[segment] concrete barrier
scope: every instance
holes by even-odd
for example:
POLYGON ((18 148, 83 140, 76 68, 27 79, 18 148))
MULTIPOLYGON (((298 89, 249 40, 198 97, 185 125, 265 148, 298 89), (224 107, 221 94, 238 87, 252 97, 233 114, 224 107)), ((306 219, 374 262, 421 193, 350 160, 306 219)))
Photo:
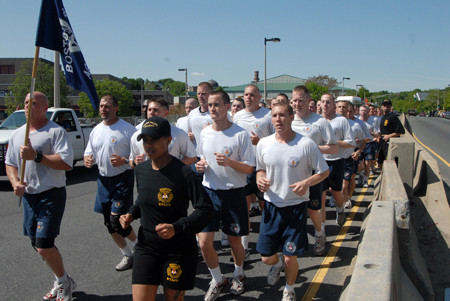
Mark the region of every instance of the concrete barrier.
POLYGON ((423 300, 421 296, 404 271, 400 263, 399 254, 399 250, 397 242, 397 231, 395 215, 394 202, 390 201, 383 202, 374 202, 368 217, 368 223, 362 240, 358 248, 358 253, 350 282, 346 289, 341 296, 340 300, 347 300, 351 301, 360 300, 368 301, 391 300, 423 300))

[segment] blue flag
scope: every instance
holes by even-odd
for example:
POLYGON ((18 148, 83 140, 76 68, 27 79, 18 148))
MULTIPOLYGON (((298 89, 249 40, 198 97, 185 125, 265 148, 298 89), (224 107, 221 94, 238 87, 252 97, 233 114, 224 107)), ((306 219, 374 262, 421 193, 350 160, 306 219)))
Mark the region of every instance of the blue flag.
POLYGON ((72 88, 85 92, 88 96, 95 111, 98 106, 98 97, 90 71, 85 61, 69 21, 67 14, 63 5, 62 0, 42 0, 39 22, 37 30, 36 41, 35 45, 60 52, 61 59, 67 82, 72 88))

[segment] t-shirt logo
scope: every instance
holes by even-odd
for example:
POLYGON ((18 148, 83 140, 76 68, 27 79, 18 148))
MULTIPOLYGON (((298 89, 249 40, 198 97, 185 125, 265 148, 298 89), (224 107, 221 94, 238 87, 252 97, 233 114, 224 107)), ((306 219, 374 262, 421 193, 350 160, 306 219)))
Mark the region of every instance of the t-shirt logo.
POLYGON ((384 126, 387 126, 388 124, 388 120, 386 119, 384 123, 384 126))
POLYGON ((110 143, 112 144, 116 144, 118 140, 118 138, 114 136, 111 136, 110 139, 110 143))
POLYGON ((174 263, 170 263, 167 269, 167 280, 173 282, 178 282, 179 280, 180 275, 181 277, 182 271, 180 265, 174 263))
POLYGON ((258 129, 260 126, 259 122, 255 122, 254 127, 256 128, 254 129, 258 129))
POLYGON ((305 132, 308 133, 311 131, 311 127, 310 126, 306 126, 308 127, 305 127, 305 132))
POLYGON ((290 167, 294 168, 298 166, 299 160, 297 157, 289 157, 289 159, 288 163, 290 167))
POLYGON ((224 147, 222 150, 222 152, 225 156, 230 157, 232 153, 232 149, 228 147, 224 147))
POLYGON ((42 232, 44 228, 44 225, 42 221, 39 221, 37 224, 37 230, 35 231, 39 232, 42 232))
POLYGON ((160 188, 158 195, 158 200, 160 201, 159 206, 171 206, 171 201, 173 198, 173 194, 170 188, 160 188))

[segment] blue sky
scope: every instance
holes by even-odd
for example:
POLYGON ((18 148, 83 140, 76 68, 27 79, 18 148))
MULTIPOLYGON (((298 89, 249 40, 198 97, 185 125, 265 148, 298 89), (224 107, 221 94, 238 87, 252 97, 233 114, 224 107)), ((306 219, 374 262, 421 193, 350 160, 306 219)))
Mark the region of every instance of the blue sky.
MULTIPOLYGON (((153 80, 170 77, 184 82, 185 75, 179 68, 188 68, 188 85, 196 85, 202 81, 214 79, 223 87, 247 83, 253 79, 254 71, 260 71, 260 79, 264 79, 264 38, 280 37, 281 43, 267 43, 267 78, 285 74, 304 78, 321 74, 332 76, 341 81, 343 77, 349 77, 344 86, 354 88, 360 83, 371 91, 387 90, 393 92, 418 89, 446 88, 450 83, 450 0, 425 1, 421 0, 333 1, 317 0, 313 1, 219 0, 202 1, 196 0, 89 0, 63 0, 70 21, 86 61, 92 73, 153 80)), ((33 57, 37 23, 40 7, 40 0, 2 0, 0 57, 33 57)), ((41 49, 39 56, 53 61, 53 51, 41 49)))

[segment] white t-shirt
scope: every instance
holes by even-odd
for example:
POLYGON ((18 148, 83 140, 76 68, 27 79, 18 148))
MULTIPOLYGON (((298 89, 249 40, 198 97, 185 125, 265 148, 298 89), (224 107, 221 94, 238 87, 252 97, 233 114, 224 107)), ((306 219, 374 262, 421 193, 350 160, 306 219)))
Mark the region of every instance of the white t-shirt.
POLYGON ((236 124, 232 124, 229 128, 223 131, 214 131, 211 126, 206 127, 201 133, 201 142, 198 147, 198 153, 201 158, 206 160, 208 165, 205 170, 203 184, 206 187, 217 190, 229 190, 246 186, 246 174, 239 172, 228 166, 224 167, 217 164, 215 153, 221 153, 226 155, 231 159, 245 163, 251 166, 255 166, 255 158, 249 134, 242 128, 236 124))
MULTIPOLYGON (((253 135, 252 132, 256 134, 260 138, 266 137, 274 133, 274 129, 271 120, 271 111, 266 108, 262 107, 254 112, 249 112, 244 109, 236 113, 233 117, 233 122, 246 130, 249 135, 253 135)), ((254 146, 254 151, 256 151, 256 146, 254 146)))
MULTIPOLYGON (((181 160, 185 157, 196 157, 196 152, 194 147, 187 134, 182 130, 176 127, 171 124, 171 132, 172 140, 169 146, 169 154, 181 160)), ((131 162, 137 155, 144 154, 146 153, 143 147, 143 140, 137 141, 137 136, 142 132, 138 131, 132 135, 130 142, 130 154, 129 158, 131 162)), ((147 160, 147 156, 145 155, 145 160, 147 160)))
MULTIPOLYGON (((205 112, 200 112, 200 107, 197 107, 189 113, 188 118, 188 132, 192 132, 193 133, 195 138, 194 145, 197 148, 200 143, 200 134, 203 129, 207 126, 212 124, 213 123, 211 118, 210 115, 209 111, 205 112)), ((198 148, 197 151, 198 153, 198 148)))
POLYGON ((309 188, 304 196, 299 196, 288 186, 311 177, 313 170, 317 174, 321 174, 328 170, 328 166, 315 142, 308 138, 296 133, 295 138, 287 143, 280 143, 275 138, 275 134, 261 139, 257 146, 257 170, 262 170, 266 171, 266 177, 271 180, 271 184, 263 198, 278 207, 283 207, 295 205, 309 200, 309 188))
POLYGON ((372 138, 371 131, 369 129, 368 124, 366 123, 362 120, 358 118, 354 118, 356 119, 348 119, 349 121, 351 120, 359 124, 363 132, 364 132, 365 138, 372 140, 373 136, 372 138))
POLYGON ((330 123, 324 118, 318 114, 312 112, 305 118, 298 118, 297 115, 292 123, 292 129, 300 134, 313 140, 316 144, 320 146, 324 145, 337 144, 337 141, 330 123))
MULTIPOLYGON (((71 143, 65 130, 59 125, 50 120, 45 126, 35 131, 30 131, 29 136, 32 147, 40 153, 46 155, 59 154, 61 158, 64 162, 72 167, 73 163, 73 152, 71 143)), ((66 185, 66 176, 64 170, 57 170, 43 165, 27 159, 24 177, 24 181, 27 185, 25 191, 30 194, 35 194, 43 192, 53 188, 59 188, 66 185)), ((8 143, 8 148, 5 159, 5 163, 18 169, 20 174, 22 163, 20 156, 20 147, 24 142, 26 125, 23 125, 12 133, 8 143)))
POLYGON ((176 123, 176 127, 182 130, 187 133, 188 133, 188 116, 184 116, 186 117, 182 117, 178 118, 178 119, 176 123))
MULTIPOLYGON (((348 121, 346 118, 336 114, 334 118, 329 121, 334 131, 337 141, 343 141, 348 143, 356 147, 355 138, 348 121)), ((338 153, 334 154, 323 154, 324 158, 329 161, 334 161, 339 159, 346 158, 347 152, 344 148, 339 147, 338 153)))
POLYGON ((129 123, 121 119, 111 125, 107 126, 103 122, 94 127, 90 135, 88 144, 84 153, 84 157, 93 154, 99 170, 99 175, 110 177, 118 175, 131 168, 128 163, 117 167, 113 167, 110 162, 111 155, 116 154, 122 157, 128 157, 130 153, 130 140, 133 134, 136 132, 136 128, 129 123))
MULTIPOLYGON (((348 121, 350 125, 355 138, 355 145, 356 143, 356 139, 359 139, 360 143, 356 145, 359 146, 366 137, 364 132, 359 123, 354 120, 348 119, 348 121)), ((349 158, 353 153, 354 152, 354 148, 346 148, 345 150, 344 148, 345 158, 349 158)))

